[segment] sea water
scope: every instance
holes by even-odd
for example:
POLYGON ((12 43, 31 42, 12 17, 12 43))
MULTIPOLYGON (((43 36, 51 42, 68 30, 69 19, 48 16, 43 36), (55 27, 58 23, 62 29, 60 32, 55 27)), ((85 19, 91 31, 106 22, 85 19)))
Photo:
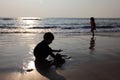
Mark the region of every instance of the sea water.
MULTIPOLYGON (((28 17, 10 18, 2 18, 1 16, 0 21, 0 71, 1 71, 0 75, 12 72, 21 72, 21 73, 28 70, 26 69, 34 69, 34 61, 33 50, 36 44, 41 40, 42 40, 43 33, 47 32, 49 31, 54 33, 54 34, 58 33, 57 34, 65 33, 63 34, 69 33, 67 34, 82 33, 90 33, 90 22, 89 18, 46 18, 42 19, 37 17, 28 17)), ((97 27, 96 33, 103 32, 119 32, 120 30, 120 18, 97 18, 95 19, 96 25, 96 29, 97 27)), ((56 43, 56 44, 60 45, 60 42, 63 40, 58 40, 59 43, 56 43)), ((59 48, 61 47, 59 46, 55 46, 59 48)), ((70 43, 69 41, 68 45, 70 43)), ((65 44, 67 44, 66 42, 65 44)))
MULTIPOLYGON (((90 22, 89 18, 46 18, 42 19, 38 17, 21 17, 17 18, 0 18, 0 33, 39 33, 46 32, 50 31, 56 33, 83 33, 90 32, 90 22)), ((95 19, 96 25, 96 32, 116 32, 120 31, 120 18, 97 18, 95 19)))

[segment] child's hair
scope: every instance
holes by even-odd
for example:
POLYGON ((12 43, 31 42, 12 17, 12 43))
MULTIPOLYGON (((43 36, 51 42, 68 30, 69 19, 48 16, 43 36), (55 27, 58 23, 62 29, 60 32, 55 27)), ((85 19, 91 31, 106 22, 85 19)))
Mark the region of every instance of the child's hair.
POLYGON ((49 40, 54 40, 54 35, 50 32, 46 32, 48 33, 45 33, 43 37, 45 39, 43 40, 51 39, 49 40))
POLYGON ((90 20, 93 21, 94 21, 94 17, 91 17, 90 20))

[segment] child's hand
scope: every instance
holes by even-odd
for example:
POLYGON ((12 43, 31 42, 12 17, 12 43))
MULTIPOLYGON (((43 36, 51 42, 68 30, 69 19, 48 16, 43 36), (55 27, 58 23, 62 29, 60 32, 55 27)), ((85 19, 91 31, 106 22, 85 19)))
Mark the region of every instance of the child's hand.
POLYGON ((62 52, 64 50, 59 49, 58 52, 62 52))

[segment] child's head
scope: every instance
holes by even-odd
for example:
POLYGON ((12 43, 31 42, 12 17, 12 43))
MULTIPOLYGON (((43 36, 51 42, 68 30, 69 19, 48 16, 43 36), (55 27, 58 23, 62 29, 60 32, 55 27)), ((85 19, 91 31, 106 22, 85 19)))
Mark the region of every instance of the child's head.
POLYGON ((54 35, 50 32, 46 32, 48 33, 45 33, 43 37, 45 41, 49 44, 54 40, 54 35))
POLYGON ((90 20, 93 21, 94 21, 94 17, 91 17, 90 20))

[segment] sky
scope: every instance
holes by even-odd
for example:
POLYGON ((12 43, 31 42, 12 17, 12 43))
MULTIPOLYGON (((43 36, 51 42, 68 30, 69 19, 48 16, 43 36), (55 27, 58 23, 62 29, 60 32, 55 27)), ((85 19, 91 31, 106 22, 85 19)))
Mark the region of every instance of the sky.
POLYGON ((100 18, 120 18, 120 0, 0 0, 0 17, 39 17, 43 18, 50 17, 67 17, 74 18, 88 18, 92 16, 100 18))

